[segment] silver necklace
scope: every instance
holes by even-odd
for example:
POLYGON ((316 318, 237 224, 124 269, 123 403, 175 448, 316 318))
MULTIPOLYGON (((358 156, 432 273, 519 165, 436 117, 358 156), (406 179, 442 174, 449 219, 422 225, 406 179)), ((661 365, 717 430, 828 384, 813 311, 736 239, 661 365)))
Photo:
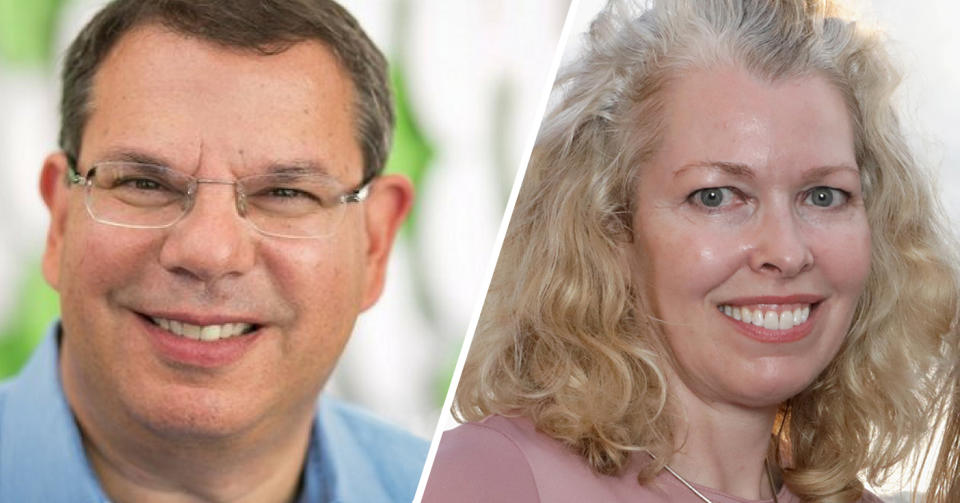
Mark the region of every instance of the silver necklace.
MULTIPOLYGON (((706 503, 714 503, 691 484, 670 467, 664 464, 664 468, 673 476, 697 496, 706 503)), ((778 503, 777 492, 773 480, 772 474, 770 470, 769 465, 765 459, 764 461, 764 466, 774 503, 778 503)))

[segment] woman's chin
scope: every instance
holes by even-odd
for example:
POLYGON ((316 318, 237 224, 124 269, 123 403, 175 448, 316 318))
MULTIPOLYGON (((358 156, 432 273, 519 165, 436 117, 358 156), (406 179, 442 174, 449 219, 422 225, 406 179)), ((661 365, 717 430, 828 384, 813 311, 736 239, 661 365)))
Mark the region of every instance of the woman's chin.
POLYGON ((733 402, 745 407, 761 409, 776 407, 805 390, 813 380, 813 376, 780 373, 776 375, 756 375, 754 379, 746 381, 747 385, 736 387, 733 402))

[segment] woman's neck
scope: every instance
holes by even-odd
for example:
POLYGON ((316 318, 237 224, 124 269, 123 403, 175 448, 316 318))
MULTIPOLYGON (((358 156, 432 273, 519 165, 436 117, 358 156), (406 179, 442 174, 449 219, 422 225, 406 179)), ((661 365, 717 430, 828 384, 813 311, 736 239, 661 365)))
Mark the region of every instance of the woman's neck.
POLYGON ((755 408, 713 401, 697 395, 682 384, 670 387, 681 408, 675 429, 679 450, 668 464, 687 481, 744 499, 753 500, 769 499, 773 497, 771 486, 764 464, 769 448, 771 431, 776 417, 777 407, 755 408))

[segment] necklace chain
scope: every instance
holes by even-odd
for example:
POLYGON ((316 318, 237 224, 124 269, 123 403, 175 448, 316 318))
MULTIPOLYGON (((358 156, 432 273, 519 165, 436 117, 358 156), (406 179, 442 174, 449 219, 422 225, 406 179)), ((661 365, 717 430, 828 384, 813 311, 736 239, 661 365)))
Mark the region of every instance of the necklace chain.
MULTIPOLYGON (((715 503, 708 498, 697 489, 668 465, 664 465, 664 467, 668 472, 702 500, 706 503, 715 503)), ((766 460, 764 460, 764 466, 774 503, 778 503, 777 492, 773 480, 772 473, 766 460)))

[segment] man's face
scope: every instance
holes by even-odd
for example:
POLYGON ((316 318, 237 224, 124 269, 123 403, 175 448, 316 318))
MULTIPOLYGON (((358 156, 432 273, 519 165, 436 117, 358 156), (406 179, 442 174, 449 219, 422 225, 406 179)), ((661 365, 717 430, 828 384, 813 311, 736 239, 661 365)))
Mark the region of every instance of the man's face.
MULTIPOLYGON (((64 333, 61 367, 65 389, 75 409, 90 398, 100 405, 85 412, 101 420, 134 422, 152 431, 220 436, 305 416, 340 354, 359 312, 373 303, 380 292, 386 255, 396 227, 409 205, 410 185, 391 176, 378 179, 367 202, 347 205, 344 218, 331 236, 319 239, 278 238, 259 234, 237 213, 232 185, 200 184, 191 213, 167 229, 127 229, 96 222, 86 213, 83 188, 63 184, 64 157, 54 154, 46 163, 40 186, 53 215, 43 271, 61 295, 64 333), (151 318, 202 326, 238 323, 253 324, 254 333, 206 343, 179 336, 154 324, 151 318)), ((302 42, 273 57, 225 48, 148 24, 124 35, 97 71, 77 170, 83 175, 97 162, 144 158, 198 178, 228 180, 269 172, 280 167, 317 166, 349 188, 362 180, 362 154, 356 139, 353 84, 330 51, 318 42, 302 42)))

